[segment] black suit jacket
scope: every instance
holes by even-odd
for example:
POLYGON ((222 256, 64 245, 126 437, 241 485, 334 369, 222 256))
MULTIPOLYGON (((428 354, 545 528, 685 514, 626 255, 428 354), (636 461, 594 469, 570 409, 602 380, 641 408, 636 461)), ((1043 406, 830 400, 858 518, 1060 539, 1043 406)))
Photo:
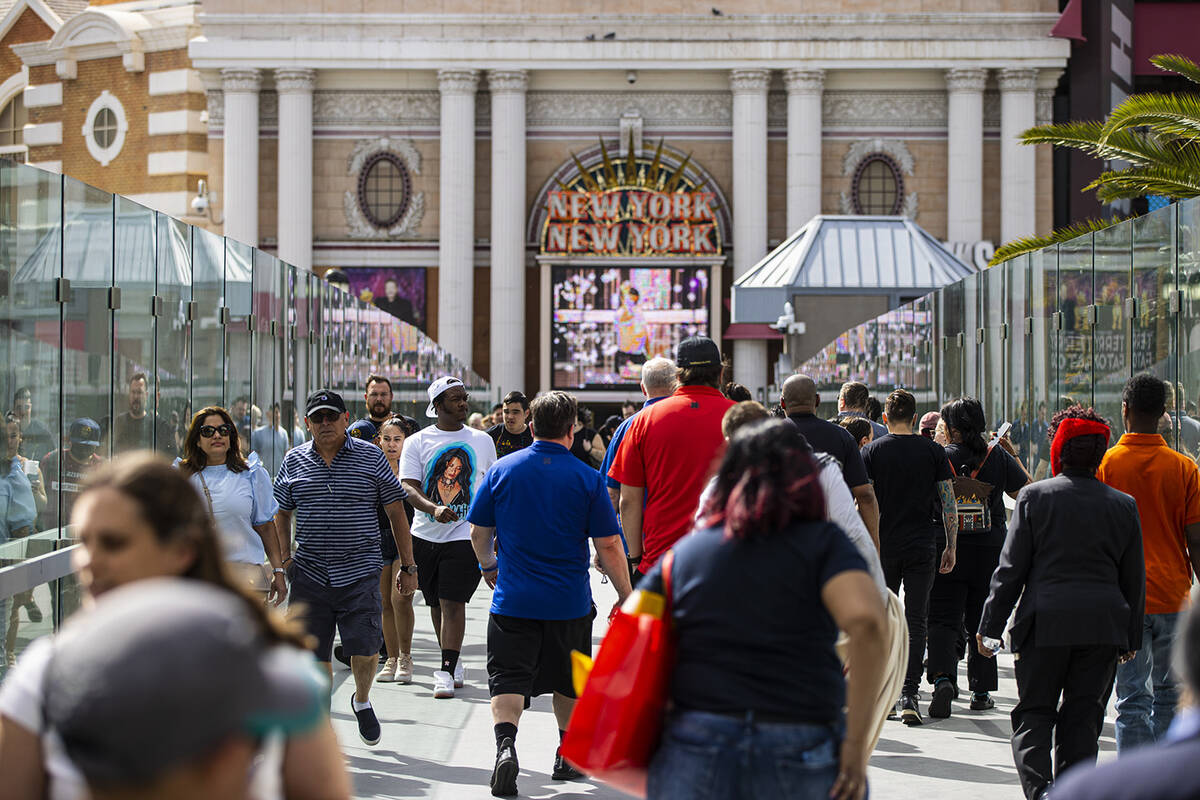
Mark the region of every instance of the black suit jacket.
POLYGON ((1144 747, 1130 754, 1123 754, 1118 761, 1095 767, 1081 765, 1066 772, 1063 778, 1055 783, 1052 795, 1055 800, 1165 800, 1193 800, 1200 796, 1200 771, 1195 767, 1200 760, 1200 737, 1193 737, 1178 742, 1144 747))
POLYGON ((1114 645, 1126 652, 1141 647, 1145 594, 1144 560, 1140 525, 1135 499, 1085 475, 1062 475, 1025 486, 1019 494, 998 567, 993 575, 980 626, 982 635, 1000 639, 1013 606, 1020 600, 1011 634, 1011 648, 1018 653, 1025 646, 1059 646, 1114 645))

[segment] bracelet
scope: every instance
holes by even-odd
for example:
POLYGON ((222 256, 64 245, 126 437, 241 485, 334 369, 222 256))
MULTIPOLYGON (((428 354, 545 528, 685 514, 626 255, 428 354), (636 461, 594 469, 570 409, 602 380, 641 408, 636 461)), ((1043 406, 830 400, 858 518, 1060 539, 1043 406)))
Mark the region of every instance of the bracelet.
POLYGON ((481 573, 485 573, 495 571, 498 569, 498 561, 494 561, 491 567, 485 568, 482 564, 478 565, 481 573))
POLYGON ((285 565, 286 565, 286 563, 293 560, 294 559, 291 556, 284 558, 281 563, 285 565))
POLYGON ((643 556, 639 555, 640 556, 627 556, 627 561, 635 566, 640 564, 642 560, 643 556))

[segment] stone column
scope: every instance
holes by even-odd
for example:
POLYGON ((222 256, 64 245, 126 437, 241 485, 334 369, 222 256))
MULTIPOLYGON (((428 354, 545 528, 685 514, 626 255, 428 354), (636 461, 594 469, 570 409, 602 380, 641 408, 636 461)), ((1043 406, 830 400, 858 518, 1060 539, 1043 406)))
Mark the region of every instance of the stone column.
POLYGON ((261 74, 258 69, 226 68, 221 71, 225 109, 224 130, 224 184, 221 198, 224 218, 224 235, 257 247, 259 206, 258 197, 259 154, 259 92, 261 84, 261 74))
POLYGON ((438 319, 437 340, 445 349, 468 364, 473 363, 473 298, 475 169, 475 98, 479 75, 478 70, 457 68, 439 70, 438 77, 441 96, 440 139, 438 319))
POLYGON ((822 69, 789 69, 784 72, 784 81, 787 92, 787 202, 786 208, 787 232, 789 236, 812 217, 821 213, 822 167, 822 97, 825 74, 822 69))
POLYGON ((1000 70, 999 77, 1001 96, 1001 241, 1006 242, 1036 233, 1036 151, 1034 147, 1020 144, 1020 134, 1036 124, 1036 69, 1011 68, 1000 70))
POLYGON ((946 78, 948 97, 947 240, 954 242, 974 242, 982 239, 982 195, 983 91, 987 74, 985 69, 947 69, 946 78))
POLYGON ((491 282, 490 383, 503 394, 514 389, 529 392, 525 382, 525 318, 526 132, 526 92, 529 74, 523 70, 500 70, 488 72, 488 83, 491 95, 491 282))
MULTIPOLYGON (((735 279, 747 272, 766 253, 767 241, 767 93, 771 72, 765 69, 733 69, 731 73, 733 129, 732 133, 733 155, 733 269, 735 279)), ((747 386, 756 398, 767 382, 767 341, 735 340, 734 345, 734 380, 747 386)))
POLYGON ((282 260, 302 269, 312 269, 313 182, 312 108, 315 70, 286 68, 275 70, 275 84, 278 97, 278 256, 282 260))

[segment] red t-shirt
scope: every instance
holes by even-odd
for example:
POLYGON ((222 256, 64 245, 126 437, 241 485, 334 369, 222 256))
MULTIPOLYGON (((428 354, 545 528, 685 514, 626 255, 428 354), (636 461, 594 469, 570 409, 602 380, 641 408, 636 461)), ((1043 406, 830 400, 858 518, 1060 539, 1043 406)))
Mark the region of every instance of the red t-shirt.
POLYGON ((734 404, 714 388, 703 386, 683 386, 669 397, 641 411, 633 420, 610 469, 609 476, 624 485, 646 487, 646 504, 643 520, 643 557, 639 569, 645 574, 678 539, 691 530, 699 499, 724 445, 721 423, 726 410, 734 404))

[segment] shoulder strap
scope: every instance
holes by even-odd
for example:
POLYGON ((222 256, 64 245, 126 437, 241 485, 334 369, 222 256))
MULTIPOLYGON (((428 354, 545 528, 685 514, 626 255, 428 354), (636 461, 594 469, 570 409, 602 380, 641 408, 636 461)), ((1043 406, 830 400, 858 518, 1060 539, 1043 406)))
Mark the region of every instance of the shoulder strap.
POLYGON ((670 613, 673 597, 673 588, 671 575, 674 556, 673 550, 664 555, 662 572, 663 592, 665 603, 664 614, 664 618, 670 613))
POLYGON ((992 445, 988 447, 984 457, 981 461, 978 467, 971 473, 971 476, 974 480, 978 474, 987 460, 996 445, 992 445))
POLYGON ((947 461, 950 467, 953 476, 958 478, 958 474, 954 466, 952 461, 947 456, 947 461))

